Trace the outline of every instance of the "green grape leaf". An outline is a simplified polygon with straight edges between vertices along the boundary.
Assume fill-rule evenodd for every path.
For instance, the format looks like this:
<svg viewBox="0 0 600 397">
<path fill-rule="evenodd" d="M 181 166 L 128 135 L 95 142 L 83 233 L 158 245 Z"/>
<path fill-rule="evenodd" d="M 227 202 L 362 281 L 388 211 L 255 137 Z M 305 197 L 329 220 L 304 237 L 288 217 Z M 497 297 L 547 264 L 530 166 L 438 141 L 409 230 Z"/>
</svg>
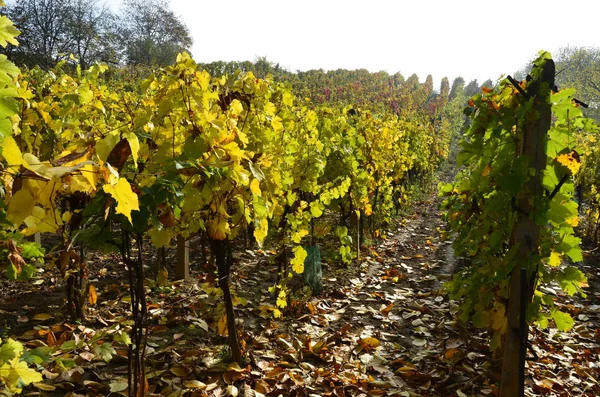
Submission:
<svg viewBox="0 0 600 397">
<path fill-rule="evenodd" d="M 565 254 L 575 262 L 579 262 L 583 261 L 583 257 L 582 252 L 580 247 L 581 239 L 570 234 L 564 236 L 564 237 L 560 246 Z"/>
<path fill-rule="evenodd" d="M 148 233 L 154 246 L 158 248 L 158 247 L 169 246 L 171 239 L 171 234 L 168 229 L 164 228 L 160 228 L 154 227 Z"/>
<path fill-rule="evenodd" d="M 555 321 L 557 328 L 561 331 L 567 331 L 571 329 L 574 324 L 573 318 L 567 313 L 561 311 L 555 308 L 551 310 L 551 318 Z"/>
<path fill-rule="evenodd" d="M 109 342 L 103 342 L 105 343 L 93 345 L 93 353 L 98 357 L 102 358 L 105 362 L 109 362 L 116 353 L 116 352 L 111 343 Z"/>
<path fill-rule="evenodd" d="M 587 279 L 584 273 L 578 269 L 573 267 L 568 267 L 563 270 L 556 275 L 556 280 L 563 291 L 564 291 L 571 296 L 580 291 L 583 286 L 587 285 Z"/>
<path fill-rule="evenodd" d="M 128 345 L 132 343 L 130 337 L 128 333 L 124 331 L 119 331 L 114 334 L 113 339 L 115 342 L 119 342 L 125 345 Z"/>
<path fill-rule="evenodd" d="M 20 69 L 15 65 L 7 59 L 6 55 L 0 53 L 0 85 L 9 85 L 12 81 L 12 76 L 16 76 L 20 74 Z"/>
<path fill-rule="evenodd" d="M 4 363 L 9 361 L 16 357 L 20 357 L 24 350 L 23 345 L 20 343 L 10 338 L 4 342 L 0 347 L 0 363 Z"/>
</svg>

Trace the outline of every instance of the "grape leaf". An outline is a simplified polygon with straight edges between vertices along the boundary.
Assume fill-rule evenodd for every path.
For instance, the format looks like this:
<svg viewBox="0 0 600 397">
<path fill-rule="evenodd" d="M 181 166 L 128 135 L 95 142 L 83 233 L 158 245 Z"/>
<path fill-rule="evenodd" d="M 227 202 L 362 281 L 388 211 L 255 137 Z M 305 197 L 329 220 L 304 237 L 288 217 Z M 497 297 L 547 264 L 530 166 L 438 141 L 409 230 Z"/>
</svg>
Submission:
<svg viewBox="0 0 600 397">
<path fill-rule="evenodd" d="M 139 211 L 139 207 L 138 196 L 132 191 L 131 186 L 126 179 L 120 178 L 117 183 L 113 186 L 109 184 L 103 186 L 103 190 L 114 198 L 117 203 L 116 210 L 116 214 L 123 214 L 132 223 L 131 214 L 132 211 Z"/>
<path fill-rule="evenodd" d="M 17 167 L 22 164 L 24 164 L 21 151 L 15 141 L 12 137 L 9 136 L 4 138 L 2 145 L 2 151 L 1 153 L 7 163 L 9 167 Z"/>
<path fill-rule="evenodd" d="M 8 17 L 4 16 L 0 16 L 0 45 L 5 48 L 9 43 L 16 46 L 19 44 L 16 38 L 21 32 L 15 27 L 13 23 Z"/>
<path fill-rule="evenodd" d="M 116 352 L 111 343 L 109 342 L 105 342 L 101 344 L 97 344 L 93 346 L 93 351 L 95 355 L 101 358 L 106 362 L 109 362 L 116 353 Z"/>
<path fill-rule="evenodd" d="M 14 225 L 18 227 L 32 212 L 35 206 L 35 199 L 27 189 L 21 189 L 14 194 L 9 204 L 7 214 L 7 219 Z"/>
<path fill-rule="evenodd" d="M 20 357 L 24 349 L 22 344 L 10 338 L 4 342 L 0 347 L 0 363 L 6 362 L 16 357 Z"/>
<path fill-rule="evenodd" d="M 551 316 L 554 320 L 558 329 L 561 331 L 567 331 L 571 329 L 574 323 L 573 318 L 567 313 L 561 311 L 557 309 L 553 309 L 551 312 Z"/>
<path fill-rule="evenodd" d="M 0 381 L 2 381 L 10 392 L 19 394 L 23 387 L 32 383 L 42 381 L 42 375 L 34 370 L 29 368 L 26 362 L 20 361 L 18 357 L 16 357 L 0 366 Z"/>
<path fill-rule="evenodd" d="M 304 262 L 307 256 L 307 253 L 305 249 L 301 246 L 295 246 L 293 249 L 294 253 L 294 257 L 291 261 L 293 271 L 299 274 L 303 273 L 304 271 Z"/>
</svg>

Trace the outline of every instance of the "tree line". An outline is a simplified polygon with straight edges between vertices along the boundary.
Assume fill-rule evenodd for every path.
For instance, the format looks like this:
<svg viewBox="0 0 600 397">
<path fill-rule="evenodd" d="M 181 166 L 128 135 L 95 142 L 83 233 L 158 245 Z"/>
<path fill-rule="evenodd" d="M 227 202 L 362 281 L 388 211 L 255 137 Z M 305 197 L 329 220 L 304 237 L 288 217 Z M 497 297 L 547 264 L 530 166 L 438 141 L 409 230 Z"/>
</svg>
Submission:
<svg viewBox="0 0 600 397">
<path fill-rule="evenodd" d="M 190 49 L 192 42 L 189 29 L 170 8 L 167 0 L 123 0 L 118 13 L 113 12 L 107 5 L 98 0 L 12 0 L 2 12 L 10 18 L 21 32 L 18 47 L 12 46 L 2 49 L 2 53 L 19 66 L 51 68 L 59 61 L 66 59 L 72 54 L 84 69 L 97 62 L 102 62 L 120 66 L 127 65 L 164 66 L 174 63 L 179 52 Z"/>
</svg>

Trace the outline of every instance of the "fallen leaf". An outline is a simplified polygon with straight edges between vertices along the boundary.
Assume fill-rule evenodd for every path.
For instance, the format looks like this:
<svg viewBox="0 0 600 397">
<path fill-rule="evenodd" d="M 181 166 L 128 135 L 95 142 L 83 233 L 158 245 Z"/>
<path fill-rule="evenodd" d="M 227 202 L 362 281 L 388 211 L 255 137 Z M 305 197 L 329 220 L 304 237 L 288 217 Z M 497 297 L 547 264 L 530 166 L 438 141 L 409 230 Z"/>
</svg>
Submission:
<svg viewBox="0 0 600 397">
<path fill-rule="evenodd" d="M 88 303 L 91 305 L 96 305 L 98 297 L 97 295 L 97 291 L 94 285 L 90 285 L 89 287 L 88 296 Z"/>
<path fill-rule="evenodd" d="M 227 321 L 227 317 L 225 313 L 218 321 L 217 326 L 217 331 L 219 335 L 223 336 L 227 336 L 228 334 Z"/>
<path fill-rule="evenodd" d="M 47 313 L 38 313 L 40 314 L 36 314 L 33 318 L 33 320 L 40 321 L 44 321 L 53 318 L 53 316 Z"/>
<path fill-rule="evenodd" d="M 206 384 L 198 380 L 185 380 L 187 381 L 183 381 L 183 386 L 187 388 L 194 389 L 201 389 L 201 390 L 206 388 Z"/>
<path fill-rule="evenodd" d="M 376 338 L 372 337 L 361 339 L 358 342 L 361 347 L 367 352 L 369 352 L 373 350 L 381 345 L 380 341 Z"/>
</svg>

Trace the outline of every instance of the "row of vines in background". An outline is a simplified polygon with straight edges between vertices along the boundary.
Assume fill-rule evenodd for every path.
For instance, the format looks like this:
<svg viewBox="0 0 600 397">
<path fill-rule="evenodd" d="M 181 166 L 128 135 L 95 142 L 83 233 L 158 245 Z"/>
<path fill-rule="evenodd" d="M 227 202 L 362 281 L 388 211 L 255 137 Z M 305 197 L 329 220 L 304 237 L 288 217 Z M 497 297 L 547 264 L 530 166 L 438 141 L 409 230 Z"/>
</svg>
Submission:
<svg viewBox="0 0 600 397">
<path fill-rule="evenodd" d="M 259 245 L 268 244 L 276 250 L 281 272 L 272 314 L 279 317 L 288 302 L 286 283 L 294 273 L 302 273 L 307 255 L 306 244 L 315 244 L 314 221 L 330 213 L 340 222 L 331 228 L 339 239 L 339 260 L 349 262 L 359 254 L 364 225 L 370 225 L 372 232 L 387 221 L 403 202 L 410 183 L 432 173 L 447 155 L 452 125 L 441 117 L 444 103 L 440 101 L 439 114 L 399 116 L 393 113 L 373 113 L 350 106 L 318 105 L 295 97 L 289 85 L 255 77 L 252 73 L 215 77 L 200 69 L 186 53 L 180 54 L 175 65 L 149 75 L 144 81 L 108 78 L 112 71 L 100 64 L 85 71 L 64 62 L 51 71 L 36 69 L 21 72 L 5 62 L 0 82 L 4 84 L 1 145 L 2 195 L 0 219 L 10 261 L 6 273 L 13 278 L 27 278 L 36 270 L 31 258 L 42 259 L 43 253 L 23 239 L 36 233 L 53 234 L 56 245 L 47 256 L 67 281 L 67 307 L 73 318 L 85 319 L 85 307 L 90 291 L 86 258 L 88 248 L 120 253 L 128 271 L 134 321 L 130 339 L 130 393 L 145 395 L 143 356 L 146 319 L 142 243 L 148 239 L 157 248 L 172 245 L 178 235 L 188 239 L 201 235 L 208 241 L 218 269 L 218 281 L 223 292 L 232 359 L 239 361 L 242 354 L 237 338 L 229 280 L 232 262 L 232 243 L 238 234 L 250 232 Z M 1 380 L 17 389 L 27 383 L 24 376 Z M 13 367 L 17 372 L 24 364 L 15 350 Z M 37 375 L 30 374 L 30 380 L 39 381 Z M 347 228 L 355 224 L 352 234 Z"/>
<path fill-rule="evenodd" d="M 600 136 L 597 134 L 581 134 L 578 138 L 580 143 L 582 167 L 577 179 L 578 187 L 578 199 L 582 206 L 580 210 L 583 216 L 585 233 L 595 244 L 600 244 L 600 143 Z"/>
</svg>

